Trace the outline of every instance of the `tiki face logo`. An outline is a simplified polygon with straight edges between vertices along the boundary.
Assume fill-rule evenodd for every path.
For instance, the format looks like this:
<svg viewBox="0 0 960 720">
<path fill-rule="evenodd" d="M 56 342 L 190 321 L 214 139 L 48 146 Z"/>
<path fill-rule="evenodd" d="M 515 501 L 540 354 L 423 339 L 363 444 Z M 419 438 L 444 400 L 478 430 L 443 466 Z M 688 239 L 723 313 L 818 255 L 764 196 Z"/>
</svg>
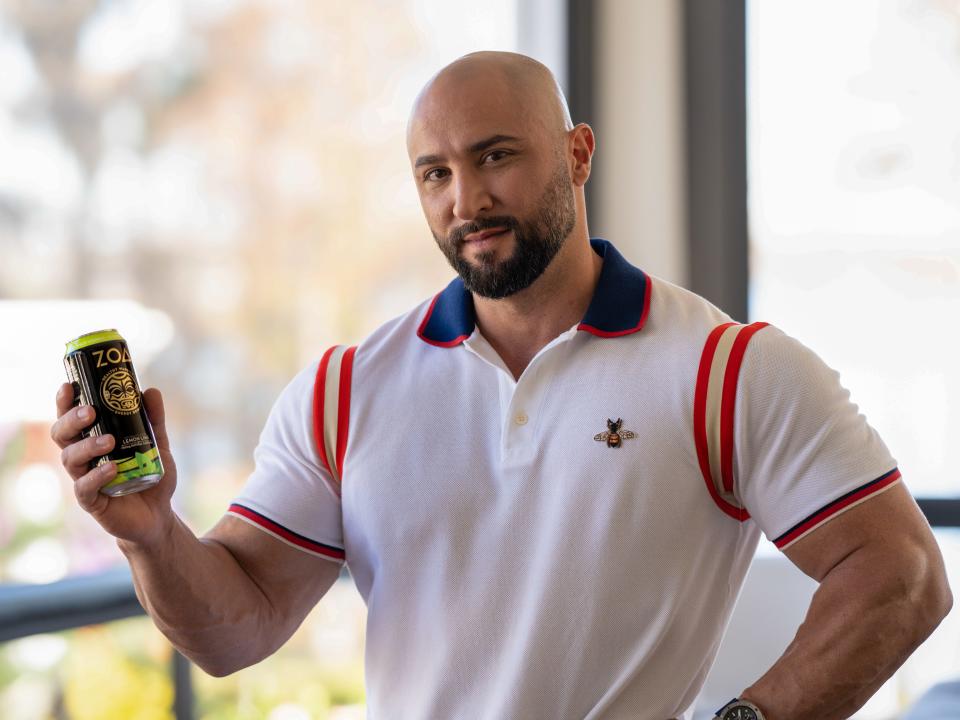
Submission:
<svg viewBox="0 0 960 720">
<path fill-rule="evenodd" d="M 111 410 L 122 415 L 130 415 L 138 411 L 140 407 L 140 397 L 133 376 L 125 367 L 118 367 L 111 370 L 102 378 L 100 391 L 102 399 Z"/>
</svg>

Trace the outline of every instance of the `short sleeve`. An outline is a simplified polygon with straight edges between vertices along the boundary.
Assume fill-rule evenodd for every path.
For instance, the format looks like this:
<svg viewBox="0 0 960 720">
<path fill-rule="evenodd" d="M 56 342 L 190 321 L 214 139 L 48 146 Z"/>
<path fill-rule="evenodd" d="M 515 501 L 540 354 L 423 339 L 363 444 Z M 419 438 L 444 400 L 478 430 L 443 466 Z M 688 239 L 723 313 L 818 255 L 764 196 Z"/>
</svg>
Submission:
<svg viewBox="0 0 960 720">
<path fill-rule="evenodd" d="M 322 465 L 315 443 L 313 421 L 313 391 L 319 363 L 315 362 L 298 374 L 282 392 L 272 408 L 254 453 L 255 468 L 240 493 L 230 505 L 229 513 L 298 549 L 338 562 L 344 561 L 341 503 L 328 469 Z"/>
<path fill-rule="evenodd" d="M 889 450 L 841 385 L 839 374 L 801 343 L 773 327 L 766 327 L 751 339 L 743 359 L 737 391 L 736 472 L 739 497 L 766 536 L 782 550 L 846 510 L 886 490 L 901 478 Z"/>
</svg>

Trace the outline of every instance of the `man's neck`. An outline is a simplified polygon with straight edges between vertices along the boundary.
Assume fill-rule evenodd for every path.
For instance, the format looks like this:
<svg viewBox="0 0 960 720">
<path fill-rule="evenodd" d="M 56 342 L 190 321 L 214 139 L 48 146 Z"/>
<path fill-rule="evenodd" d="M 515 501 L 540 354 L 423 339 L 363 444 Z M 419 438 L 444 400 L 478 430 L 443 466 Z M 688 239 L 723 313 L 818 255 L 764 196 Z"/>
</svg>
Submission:
<svg viewBox="0 0 960 720">
<path fill-rule="evenodd" d="M 580 321 L 586 312 L 594 293 L 602 265 L 602 259 L 592 250 L 586 237 L 578 238 L 571 236 L 545 272 L 530 287 L 507 298 L 494 300 L 473 295 L 478 329 L 500 356 L 515 378 L 519 377 L 532 359 L 545 345 Z"/>
</svg>

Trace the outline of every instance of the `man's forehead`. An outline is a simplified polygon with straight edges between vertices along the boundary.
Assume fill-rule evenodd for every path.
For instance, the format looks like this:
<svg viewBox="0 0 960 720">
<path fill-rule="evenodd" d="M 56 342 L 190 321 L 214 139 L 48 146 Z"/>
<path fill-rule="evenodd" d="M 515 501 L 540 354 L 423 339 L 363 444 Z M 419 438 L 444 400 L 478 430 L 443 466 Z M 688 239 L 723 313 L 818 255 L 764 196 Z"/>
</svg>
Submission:
<svg viewBox="0 0 960 720">
<path fill-rule="evenodd" d="M 407 136 L 408 151 L 412 158 L 424 153 L 451 152 L 469 152 L 476 144 L 493 137 L 523 141 L 532 135 L 530 116 L 518 102 L 507 93 L 501 94 L 481 91 L 478 87 L 474 93 L 464 87 L 454 92 L 433 94 L 420 98 L 410 118 Z"/>
<path fill-rule="evenodd" d="M 476 145 L 490 138 L 520 142 L 528 140 L 532 134 L 529 124 L 517 116 L 511 117 L 509 113 L 502 115 L 491 113 L 471 113 L 468 111 L 460 113 L 448 113 L 436 118 L 427 118 L 411 122 L 407 137 L 408 151 L 412 154 L 443 150 L 449 152 L 469 152 L 484 149 Z"/>
<path fill-rule="evenodd" d="M 434 142 L 459 136 L 461 144 L 469 145 L 474 140 L 496 134 L 528 137 L 532 140 L 556 130 L 571 130 L 573 126 L 562 91 L 548 68 L 532 58 L 515 53 L 485 51 L 464 56 L 440 70 L 425 86 L 414 102 L 407 129 L 408 151 L 412 158 L 417 152 L 413 147 L 433 138 Z"/>
</svg>

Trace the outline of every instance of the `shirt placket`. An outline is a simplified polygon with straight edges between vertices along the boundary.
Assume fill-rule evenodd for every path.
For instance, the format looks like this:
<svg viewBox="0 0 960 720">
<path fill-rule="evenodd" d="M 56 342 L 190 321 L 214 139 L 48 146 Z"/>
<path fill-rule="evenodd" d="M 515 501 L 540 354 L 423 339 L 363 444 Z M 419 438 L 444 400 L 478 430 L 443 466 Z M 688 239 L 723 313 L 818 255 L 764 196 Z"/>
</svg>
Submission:
<svg viewBox="0 0 960 720">
<path fill-rule="evenodd" d="M 549 343 L 537 353 L 519 379 L 515 380 L 503 361 L 489 343 L 477 331 L 466 343 L 468 349 L 496 369 L 501 413 L 501 464 L 505 469 L 531 464 L 538 452 L 540 435 L 545 424 L 541 409 L 555 377 L 555 364 L 571 338 L 576 335 L 576 328 L 571 328 Z"/>
</svg>

